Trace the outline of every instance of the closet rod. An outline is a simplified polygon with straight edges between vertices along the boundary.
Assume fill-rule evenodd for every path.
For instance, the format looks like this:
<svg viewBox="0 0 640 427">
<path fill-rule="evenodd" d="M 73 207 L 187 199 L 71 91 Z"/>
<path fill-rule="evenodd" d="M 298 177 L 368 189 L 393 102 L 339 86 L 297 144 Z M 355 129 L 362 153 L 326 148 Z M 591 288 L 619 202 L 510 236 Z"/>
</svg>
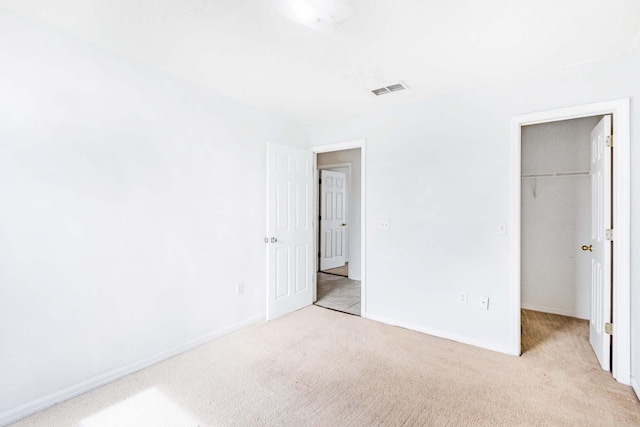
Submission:
<svg viewBox="0 0 640 427">
<path fill-rule="evenodd" d="M 521 176 L 521 178 L 527 178 L 550 177 L 556 177 L 579 176 L 587 176 L 591 173 L 587 171 L 588 172 L 566 172 L 552 173 L 530 174 L 526 174 Z"/>
</svg>

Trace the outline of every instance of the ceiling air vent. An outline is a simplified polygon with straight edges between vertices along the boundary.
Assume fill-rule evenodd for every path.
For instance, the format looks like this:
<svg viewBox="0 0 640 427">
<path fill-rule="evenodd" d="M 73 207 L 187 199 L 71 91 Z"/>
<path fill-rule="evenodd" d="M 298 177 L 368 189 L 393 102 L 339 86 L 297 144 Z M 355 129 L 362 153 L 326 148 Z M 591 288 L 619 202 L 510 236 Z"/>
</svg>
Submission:
<svg viewBox="0 0 640 427">
<path fill-rule="evenodd" d="M 393 92 L 404 90 L 409 88 L 402 82 L 399 83 L 380 88 L 371 91 L 374 95 L 378 96 Z"/>
</svg>

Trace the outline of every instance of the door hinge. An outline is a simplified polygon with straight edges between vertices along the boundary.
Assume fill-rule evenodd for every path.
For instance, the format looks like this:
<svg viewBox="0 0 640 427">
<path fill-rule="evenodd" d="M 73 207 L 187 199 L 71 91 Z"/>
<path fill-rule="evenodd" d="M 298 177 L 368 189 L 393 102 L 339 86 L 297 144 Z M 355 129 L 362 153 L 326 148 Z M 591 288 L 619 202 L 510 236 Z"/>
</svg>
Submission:
<svg viewBox="0 0 640 427">
<path fill-rule="evenodd" d="M 319 179 L 319 184 L 323 183 L 322 182 L 322 179 Z"/>
<path fill-rule="evenodd" d="M 321 216 L 318 216 L 318 220 L 320 221 L 321 220 Z"/>
<path fill-rule="evenodd" d="M 608 135 L 606 139 L 606 145 L 608 148 L 612 148 L 614 145 L 613 139 L 613 135 Z"/>
<path fill-rule="evenodd" d="M 265 237 L 264 239 L 264 243 L 268 243 L 269 241 L 268 237 Z"/>
<path fill-rule="evenodd" d="M 605 322 L 604 329 L 605 333 L 609 335 L 613 335 L 613 324 L 608 322 L 606 324 Z"/>
<path fill-rule="evenodd" d="M 611 241 L 615 240 L 614 239 L 614 230 L 612 229 L 606 229 L 605 232 L 605 239 Z"/>
</svg>

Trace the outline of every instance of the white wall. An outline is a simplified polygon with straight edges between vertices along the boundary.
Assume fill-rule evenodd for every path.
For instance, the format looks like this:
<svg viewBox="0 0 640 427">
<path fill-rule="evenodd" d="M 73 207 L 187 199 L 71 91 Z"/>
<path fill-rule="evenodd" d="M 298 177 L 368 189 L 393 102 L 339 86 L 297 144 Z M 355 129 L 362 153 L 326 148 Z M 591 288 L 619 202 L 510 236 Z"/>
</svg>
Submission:
<svg viewBox="0 0 640 427">
<path fill-rule="evenodd" d="M 640 111 L 635 104 L 640 97 L 640 52 L 498 83 L 470 90 L 440 96 L 421 102 L 312 127 L 310 131 L 311 144 L 318 145 L 365 138 L 367 142 L 367 263 L 367 313 L 369 317 L 388 320 L 444 336 L 496 349 L 508 350 L 515 346 L 510 323 L 511 250 L 508 237 L 497 232 L 496 224 L 511 217 L 513 203 L 510 178 L 510 120 L 515 115 L 592 102 L 631 97 L 631 159 L 634 171 L 640 167 Z M 632 262 L 633 373 L 640 376 L 640 263 Z M 637 260 L 640 250 L 640 173 L 632 172 L 632 260 Z M 489 311 L 477 306 L 480 296 L 490 296 Z M 469 292 L 469 305 L 457 303 L 460 291 Z M 379 229 L 380 219 L 390 219 L 390 230 Z"/>
<path fill-rule="evenodd" d="M 3 412 L 156 354 L 176 348 L 195 339 L 265 316 L 265 216 L 266 141 L 304 146 L 306 128 L 269 114 L 263 113 L 174 78 L 118 58 L 0 12 L 0 420 Z M 235 296 L 235 285 L 244 282 L 244 296 Z"/>
<path fill-rule="evenodd" d="M 351 179 L 349 207 L 350 213 L 349 212 L 351 226 L 349 228 L 349 278 L 353 280 L 361 280 L 361 178 L 361 148 L 345 150 L 325 153 L 318 153 L 317 158 L 317 162 L 318 166 L 342 163 L 351 163 Z"/>
<path fill-rule="evenodd" d="M 590 132 L 597 124 L 601 117 L 584 118 L 522 127 L 522 184 L 522 210 L 521 237 L 522 241 L 521 290 L 522 307 L 539 311 L 566 315 L 586 319 L 590 318 L 591 280 L 590 254 L 581 250 L 581 245 L 589 244 L 591 224 L 590 179 L 588 175 L 572 175 L 529 177 L 525 175 L 566 174 L 590 171 Z"/>
<path fill-rule="evenodd" d="M 305 129 L 293 123 L 253 109 L 0 13 L 0 338 L 0 413 L 202 336 L 264 315 L 264 218 L 254 213 L 265 210 L 265 140 L 295 145 L 305 140 Z M 496 232 L 496 223 L 510 217 L 509 119 L 516 114 L 631 96 L 632 168 L 640 167 L 640 111 L 635 104 L 640 96 L 640 53 L 636 53 L 448 95 L 308 129 L 313 145 L 368 138 L 367 309 L 372 317 L 399 321 L 435 333 L 501 350 L 511 345 L 508 324 L 509 240 Z M 632 262 L 633 373 L 640 376 L 640 263 Z M 632 173 L 632 261 L 640 251 L 640 174 Z M 491 296 L 488 312 L 476 306 L 480 295 Z M 241 279 L 245 285 L 245 296 L 235 297 L 233 287 Z M 457 292 L 469 291 L 470 304 L 457 304 Z M 390 231 L 377 228 L 383 217 L 391 219 Z"/>
</svg>

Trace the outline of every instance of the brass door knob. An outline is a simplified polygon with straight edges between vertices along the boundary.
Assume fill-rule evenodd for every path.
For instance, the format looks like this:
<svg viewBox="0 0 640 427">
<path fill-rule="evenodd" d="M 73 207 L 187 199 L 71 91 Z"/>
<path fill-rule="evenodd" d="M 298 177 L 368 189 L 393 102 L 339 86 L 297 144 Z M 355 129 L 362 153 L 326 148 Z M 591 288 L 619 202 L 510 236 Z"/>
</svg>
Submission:
<svg viewBox="0 0 640 427">
<path fill-rule="evenodd" d="M 584 251 L 587 251 L 592 252 L 592 245 L 584 245 L 580 248 Z"/>
</svg>

